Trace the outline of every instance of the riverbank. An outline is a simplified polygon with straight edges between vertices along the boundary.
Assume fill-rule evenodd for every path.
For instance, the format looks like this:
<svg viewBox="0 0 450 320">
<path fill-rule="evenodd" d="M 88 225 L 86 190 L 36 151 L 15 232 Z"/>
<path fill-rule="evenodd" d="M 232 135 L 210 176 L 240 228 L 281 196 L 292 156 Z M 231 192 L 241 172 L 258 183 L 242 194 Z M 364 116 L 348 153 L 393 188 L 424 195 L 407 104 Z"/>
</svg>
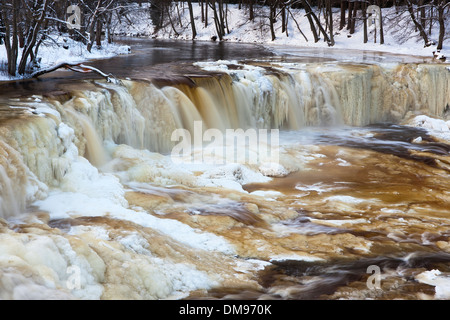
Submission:
<svg viewBox="0 0 450 320">
<path fill-rule="evenodd" d="M 103 41 L 102 46 L 98 49 L 95 45 L 89 53 L 86 48 L 87 47 L 83 43 L 74 41 L 67 35 L 52 35 L 50 40 L 43 43 L 40 48 L 38 56 L 39 64 L 39 69 L 45 69 L 62 63 L 66 63 L 70 64 L 75 63 L 81 63 L 89 60 L 109 58 L 123 54 L 128 54 L 131 50 L 129 46 L 116 43 L 107 44 L 107 41 Z M 6 50 L 4 45 L 0 45 L 0 81 L 8 81 L 20 79 L 28 77 L 23 75 L 11 76 L 6 72 L 7 56 Z"/>
<path fill-rule="evenodd" d="M 340 49 L 375 51 L 429 57 L 433 57 L 433 52 L 437 52 L 436 45 L 425 47 L 422 39 L 413 24 L 406 9 L 393 7 L 382 9 L 384 32 L 384 44 L 380 44 L 379 31 L 375 32 L 375 26 L 368 26 L 368 42 L 364 43 L 363 25 L 361 21 L 356 22 L 355 31 L 352 35 L 346 28 L 339 30 L 339 8 L 333 8 L 334 24 L 334 44 L 333 48 Z M 290 9 L 287 24 L 287 32 L 282 32 L 282 19 L 278 18 L 274 25 L 276 39 L 272 41 L 270 30 L 267 21 L 269 13 L 267 7 L 256 7 L 255 12 L 255 19 L 249 22 L 248 11 L 244 6 L 240 10 L 238 5 L 229 4 L 227 11 L 228 31 L 222 41 L 233 42 L 257 43 L 275 47 L 290 46 L 300 48 L 328 48 L 328 44 L 322 40 L 315 42 L 308 20 L 303 9 Z M 143 4 L 130 11 L 128 19 L 122 19 L 115 24 L 114 31 L 116 35 L 139 37 L 151 37 L 157 39 L 193 40 L 189 14 L 186 5 L 181 4 L 179 8 L 174 9 L 177 19 L 157 30 L 151 22 L 148 5 Z M 207 24 L 202 20 L 201 6 L 193 2 L 193 10 L 197 34 L 194 40 L 209 41 L 216 38 L 216 29 L 213 18 L 213 11 L 209 9 L 208 16 L 210 17 Z M 436 22 L 430 30 L 429 41 L 437 43 L 439 25 Z M 450 31 L 447 30 L 446 39 L 439 56 L 449 56 L 449 45 Z"/>
<path fill-rule="evenodd" d="M 339 30 L 339 8 L 334 8 L 334 42 L 333 49 L 341 49 L 352 50 L 356 52 L 381 52 L 422 57 L 433 60 L 438 63 L 444 62 L 449 55 L 450 30 L 447 31 L 443 49 L 437 54 L 436 44 L 425 47 L 419 33 L 414 27 L 408 16 L 408 12 L 403 8 L 383 8 L 382 13 L 384 24 L 384 43 L 380 44 L 379 30 L 376 31 L 374 26 L 368 26 L 368 42 L 364 43 L 363 27 L 361 20 L 356 23 L 355 32 L 351 34 L 347 28 Z M 287 31 L 282 32 L 282 19 L 277 19 L 274 25 L 276 37 L 273 41 L 268 23 L 267 25 L 268 8 L 261 6 L 255 7 L 255 17 L 253 21 L 249 21 L 247 8 L 229 4 L 226 9 L 227 31 L 222 41 L 257 44 L 261 44 L 278 54 L 298 55 L 303 50 L 320 48 L 326 51 L 329 47 L 328 43 L 322 40 L 315 42 L 308 20 L 303 9 L 290 9 L 287 18 Z M 176 3 L 173 8 L 173 14 L 176 19 L 156 30 L 150 14 L 149 4 L 130 5 L 125 13 L 119 17 L 115 16 L 111 32 L 116 36 L 147 38 L 163 40 L 178 40 L 191 41 L 193 37 L 187 5 Z M 129 53 L 132 48 L 116 43 L 108 44 L 105 40 L 100 48 L 94 47 L 89 53 L 84 44 L 71 40 L 69 36 L 59 35 L 51 35 L 48 40 L 43 43 L 39 52 L 39 68 L 43 69 L 51 67 L 61 62 L 76 63 L 94 59 L 102 59 Z M 202 20 L 202 13 L 201 6 L 197 3 L 193 3 L 193 10 L 197 34 L 194 40 L 205 42 L 217 41 L 217 33 L 212 10 L 209 8 L 209 18 L 208 23 Z M 5 81 L 23 78 L 23 76 L 12 77 L 6 73 L 6 51 L 4 46 L 0 46 L 0 81 Z M 436 43 L 439 32 L 439 27 L 436 22 L 429 32 L 430 42 Z"/>
</svg>

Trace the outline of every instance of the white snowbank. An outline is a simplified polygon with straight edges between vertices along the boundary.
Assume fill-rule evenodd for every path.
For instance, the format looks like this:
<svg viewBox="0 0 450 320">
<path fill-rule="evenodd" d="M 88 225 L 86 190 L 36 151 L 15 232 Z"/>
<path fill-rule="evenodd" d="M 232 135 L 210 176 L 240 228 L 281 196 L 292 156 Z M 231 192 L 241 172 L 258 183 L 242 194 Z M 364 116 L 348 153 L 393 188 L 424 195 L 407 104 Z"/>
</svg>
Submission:
<svg viewBox="0 0 450 320">
<path fill-rule="evenodd" d="M 419 282 L 435 286 L 435 293 L 436 291 L 435 298 L 438 299 L 443 299 L 445 300 L 450 299 L 450 275 L 444 274 L 438 270 L 434 269 L 432 270 L 426 271 L 419 274 L 415 277 Z"/>
<path fill-rule="evenodd" d="M 40 47 L 38 54 L 40 68 L 45 69 L 63 63 L 78 63 L 85 62 L 89 60 L 108 58 L 118 55 L 130 53 L 131 48 L 126 45 L 122 45 L 114 43 L 108 44 L 106 41 L 102 42 L 101 49 L 94 46 L 90 52 L 87 51 L 86 46 L 81 43 L 72 40 L 68 37 L 52 35 L 54 41 L 44 42 Z M 0 45 L 0 81 L 6 81 L 20 79 L 24 77 L 19 75 L 14 77 L 9 75 L 5 70 L 7 59 L 6 49 L 4 45 Z M 21 51 L 18 56 L 21 57 Z"/>
<path fill-rule="evenodd" d="M 423 128 L 427 130 L 429 134 L 438 138 L 439 139 L 450 141 L 450 120 L 448 121 L 441 119 L 432 118 L 428 116 L 424 115 L 419 115 L 405 122 L 405 124 L 410 126 Z M 420 143 L 421 139 L 415 141 Z"/>
<path fill-rule="evenodd" d="M 272 42 L 268 19 L 268 7 L 255 6 L 255 21 L 248 21 L 249 14 L 245 4 L 241 10 L 234 4 L 229 4 L 227 13 L 228 27 L 230 33 L 224 36 L 224 41 L 235 42 L 260 43 L 270 46 L 275 50 L 281 50 L 295 54 L 297 48 L 328 48 L 328 44 L 322 39 L 315 43 L 304 9 L 289 9 L 292 14 L 288 16 L 288 22 L 287 33 L 282 33 L 281 28 L 282 18 L 278 18 L 275 24 L 276 39 Z M 400 54 L 433 57 L 433 51 L 436 51 L 436 44 L 425 48 L 423 41 L 413 24 L 405 7 L 382 8 L 382 13 L 384 24 L 384 45 L 379 44 L 379 31 L 375 42 L 374 26 L 369 27 L 368 43 L 364 43 L 362 21 L 357 21 L 354 34 L 350 34 L 346 28 L 339 30 L 339 24 L 340 8 L 334 8 L 334 36 L 335 44 L 333 48 L 395 53 Z M 121 23 L 116 26 L 115 33 L 122 35 L 135 36 L 147 36 L 162 39 L 174 39 L 191 40 L 193 35 L 190 26 L 189 10 L 179 10 L 181 26 L 177 23 L 175 26 L 177 35 L 169 24 L 157 31 L 149 21 L 149 10 L 147 6 L 140 7 L 131 15 L 133 24 L 128 23 L 124 18 Z M 211 41 L 211 38 L 217 34 L 213 18 L 213 11 L 209 9 L 209 19 L 207 27 L 201 20 L 201 6 L 197 3 L 193 3 L 193 8 L 197 33 L 196 40 Z M 430 39 L 436 42 L 439 34 L 439 26 L 437 22 L 433 27 Z M 440 54 L 448 58 L 449 44 L 446 40 Z M 178 5 L 187 8 L 187 4 L 179 3 Z M 177 11 L 174 7 L 173 15 L 177 15 Z M 299 32 L 299 26 L 305 37 Z"/>
</svg>

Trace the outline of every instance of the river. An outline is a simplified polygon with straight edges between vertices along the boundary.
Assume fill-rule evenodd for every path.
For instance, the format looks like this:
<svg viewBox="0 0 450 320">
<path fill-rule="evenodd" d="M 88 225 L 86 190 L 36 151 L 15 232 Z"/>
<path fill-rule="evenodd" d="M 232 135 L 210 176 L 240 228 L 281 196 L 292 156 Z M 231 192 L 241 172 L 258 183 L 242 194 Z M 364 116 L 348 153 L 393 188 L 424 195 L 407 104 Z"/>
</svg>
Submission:
<svg viewBox="0 0 450 320">
<path fill-rule="evenodd" d="M 132 48 L 131 54 L 87 63 L 119 79 L 120 83 L 107 83 L 104 78 L 62 70 L 34 79 L 0 84 L 0 298 L 5 299 L 312 299 L 330 300 L 339 299 L 449 299 L 450 266 L 450 145 L 448 141 L 448 108 L 450 101 L 450 66 L 419 57 L 356 51 L 267 47 L 252 44 L 120 39 Z"/>
</svg>

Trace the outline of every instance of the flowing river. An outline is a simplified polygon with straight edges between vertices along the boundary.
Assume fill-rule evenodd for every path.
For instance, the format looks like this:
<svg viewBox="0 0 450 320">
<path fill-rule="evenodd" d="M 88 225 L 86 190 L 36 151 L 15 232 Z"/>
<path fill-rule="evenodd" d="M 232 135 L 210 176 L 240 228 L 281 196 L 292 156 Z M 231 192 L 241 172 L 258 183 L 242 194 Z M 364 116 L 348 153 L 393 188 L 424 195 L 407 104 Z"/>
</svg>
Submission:
<svg viewBox="0 0 450 320">
<path fill-rule="evenodd" d="M 117 83 L 110 83 L 99 77 L 65 71 L 52 72 L 38 79 L 0 84 L 0 299 L 436 299 L 450 299 L 450 65 L 416 57 L 372 53 L 286 48 L 268 48 L 247 44 L 125 40 L 132 48 L 132 54 L 87 63 L 115 76 Z"/>
</svg>

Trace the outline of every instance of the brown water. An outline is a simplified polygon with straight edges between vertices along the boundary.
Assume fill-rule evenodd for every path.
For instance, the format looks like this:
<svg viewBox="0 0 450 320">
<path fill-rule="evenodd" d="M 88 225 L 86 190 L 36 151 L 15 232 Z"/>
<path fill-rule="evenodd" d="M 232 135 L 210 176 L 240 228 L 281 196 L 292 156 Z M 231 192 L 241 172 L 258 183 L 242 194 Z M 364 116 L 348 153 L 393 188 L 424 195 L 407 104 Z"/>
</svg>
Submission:
<svg viewBox="0 0 450 320">
<path fill-rule="evenodd" d="M 429 63 L 423 59 L 374 53 L 355 53 L 350 61 L 345 52 L 307 50 L 278 56 L 258 46 L 243 44 L 150 41 L 134 40 L 134 54 L 91 64 L 122 79 L 123 85 L 109 84 L 98 78 L 83 81 L 80 75 L 62 71 L 39 79 L 1 84 L 0 128 L 0 298 L 9 299 L 329 299 L 447 299 L 450 270 L 450 143 L 428 131 L 411 125 L 413 116 L 423 114 L 446 120 L 446 106 L 450 101 L 450 75 L 445 65 Z M 205 128 L 230 129 L 280 129 L 279 167 L 267 162 L 252 164 L 239 162 L 222 165 L 174 163 L 170 157 L 172 132 L 181 127 L 194 134 L 193 121 L 204 121 Z M 373 286 L 372 268 L 378 269 L 377 286 Z M 247 145 L 247 150 L 258 152 L 253 145 Z"/>
</svg>

